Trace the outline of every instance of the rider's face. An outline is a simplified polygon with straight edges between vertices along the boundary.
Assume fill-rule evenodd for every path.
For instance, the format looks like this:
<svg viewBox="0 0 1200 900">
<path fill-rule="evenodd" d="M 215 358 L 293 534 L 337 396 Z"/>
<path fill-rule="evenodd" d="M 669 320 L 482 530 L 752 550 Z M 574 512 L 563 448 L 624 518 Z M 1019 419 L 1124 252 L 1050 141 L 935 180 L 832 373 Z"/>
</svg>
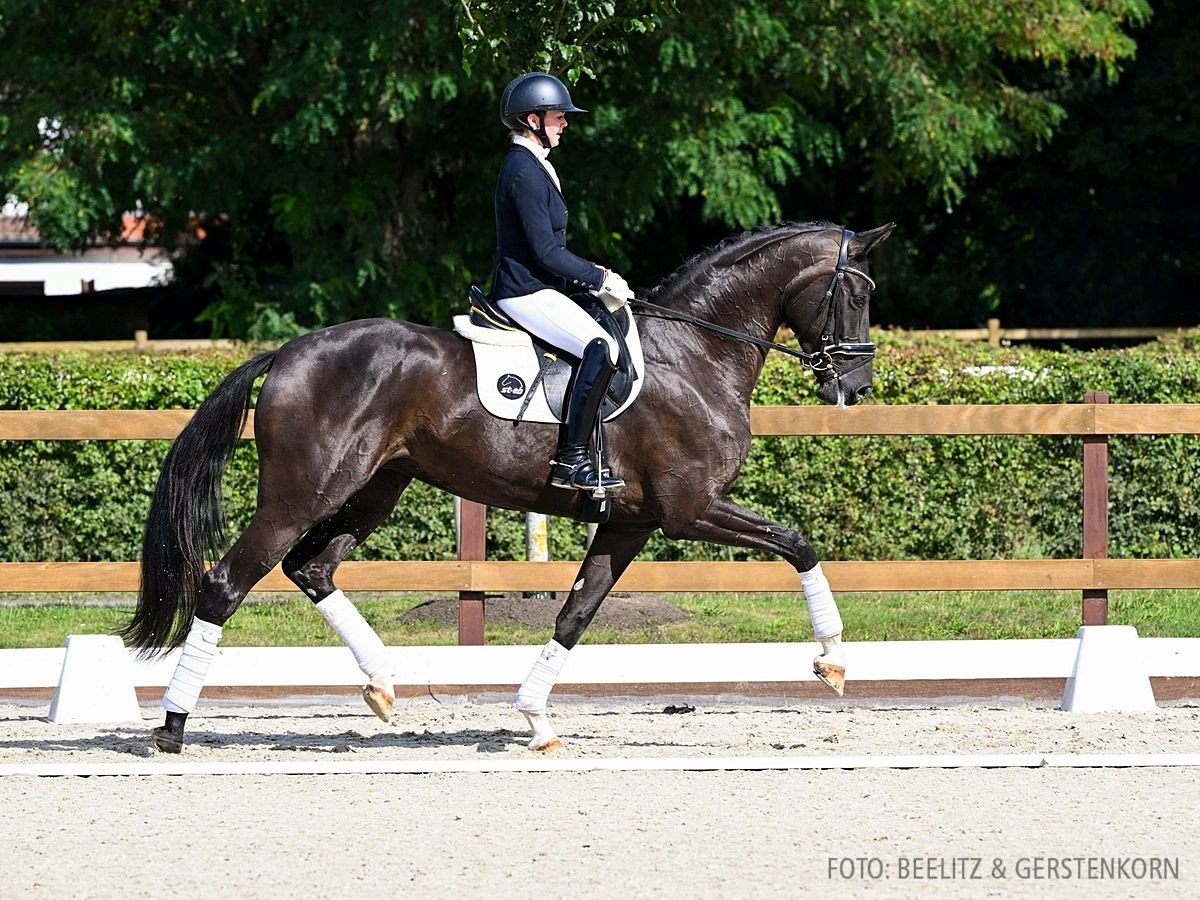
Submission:
<svg viewBox="0 0 1200 900">
<path fill-rule="evenodd" d="M 558 110 L 551 110 L 544 113 L 544 126 L 550 148 L 554 148 L 559 144 L 563 132 L 567 127 L 567 118 L 565 112 Z M 531 130 L 536 131 L 537 120 L 535 115 L 530 115 L 528 120 L 531 124 Z"/>
</svg>

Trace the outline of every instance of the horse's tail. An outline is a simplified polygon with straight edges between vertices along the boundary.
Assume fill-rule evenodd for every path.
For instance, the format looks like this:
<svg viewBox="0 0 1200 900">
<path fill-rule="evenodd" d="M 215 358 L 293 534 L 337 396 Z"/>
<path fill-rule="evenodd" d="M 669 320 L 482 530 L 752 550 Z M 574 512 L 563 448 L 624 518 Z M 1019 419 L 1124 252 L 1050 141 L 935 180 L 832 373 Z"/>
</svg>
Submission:
<svg viewBox="0 0 1200 900">
<path fill-rule="evenodd" d="M 268 351 L 238 366 L 206 399 L 172 445 L 163 462 L 146 525 L 142 551 L 140 596 L 132 620 L 117 633 L 143 657 L 178 647 L 185 642 L 197 606 L 206 557 L 216 560 L 224 553 L 225 517 L 222 499 L 222 477 L 247 420 L 252 388 L 256 379 L 270 370 L 276 353 Z"/>
</svg>

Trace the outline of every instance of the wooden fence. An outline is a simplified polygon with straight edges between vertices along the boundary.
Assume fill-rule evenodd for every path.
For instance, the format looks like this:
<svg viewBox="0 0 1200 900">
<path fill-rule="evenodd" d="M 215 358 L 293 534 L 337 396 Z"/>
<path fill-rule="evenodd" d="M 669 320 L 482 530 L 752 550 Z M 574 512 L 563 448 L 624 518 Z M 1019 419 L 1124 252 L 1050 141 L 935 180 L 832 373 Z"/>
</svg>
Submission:
<svg viewBox="0 0 1200 900">
<path fill-rule="evenodd" d="M 182 352 L 212 350 L 232 351 L 256 346 L 250 343 L 234 341 L 229 339 L 151 339 L 146 330 L 136 330 L 131 339 L 6 342 L 0 344 L 0 353 L 51 353 L 74 352 Z"/>
<path fill-rule="evenodd" d="M 1084 624 L 1105 624 L 1109 589 L 1200 588 L 1200 559 L 1108 559 L 1108 437 L 1115 435 L 1162 434 L 1200 434 L 1200 404 L 1112 405 L 1104 393 L 1088 392 L 1082 404 L 811 407 L 753 407 L 750 417 L 755 436 L 818 435 L 983 435 L 987 434 L 1079 436 L 1082 440 L 1083 492 L 1081 503 L 1084 554 L 1082 559 L 1016 560 L 832 561 L 822 564 L 837 591 L 897 591 L 1062 589 L 1082 591 L 1081 617 Z M 485 507 L 463 501 L 458 560 L 431 562 L 346 562 L 339 570 L 339 584 L 347 590 L 459 591 L 459 632 L 460 644 L 483 642 L 484 594 L 489 592 L 570 590 L 579 562 L 503 562 L 484 559 Z M 174 438 L 193 414 L 190 410 L 142 411 L 0 411 L 0 440 L 137 440 Z M 615 587 L 620 591 L 731 592 L 797 592 L 799 578 L 784 562 L 634 562 Z M 137 591 L 138 563 L 0 562 L 0 592 Z M 258 590 L 295 590 L 277 567 L 259 583 Z M 245 436 L 253 438 L 252 415 Z"/>
<path fill-rule="evenodd" d="M 1032 328 L 1004 328 L 998 318 L 987 319 L 987 328 L 910 330 L 909 334 L 915 336 L 925 334 L 967 341 L 987 341 L 995 347 L 1005 342 L 1070 341 L 1150 340 L 1165 334 L 1177 333 L 1183 329 L 1163 327 Z"/>
</svg>

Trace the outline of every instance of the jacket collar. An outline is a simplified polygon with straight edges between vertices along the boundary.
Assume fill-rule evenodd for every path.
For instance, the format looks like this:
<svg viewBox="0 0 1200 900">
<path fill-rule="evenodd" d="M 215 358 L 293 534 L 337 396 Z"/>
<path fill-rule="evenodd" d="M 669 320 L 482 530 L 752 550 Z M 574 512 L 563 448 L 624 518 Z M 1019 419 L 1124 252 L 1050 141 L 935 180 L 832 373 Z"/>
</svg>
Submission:
<svg viewBox="0 0 1200 900">
<path fill-rule="evenodd" d="M 558 192 L 562 195 L 561 184 L 554 168 L 548 159 L 550 150 L 533 141 L 521 135 L 513 135 L 512 140 L 512 145 L 528 150 L 537 158 L 546 174 Z"/>
</svg>

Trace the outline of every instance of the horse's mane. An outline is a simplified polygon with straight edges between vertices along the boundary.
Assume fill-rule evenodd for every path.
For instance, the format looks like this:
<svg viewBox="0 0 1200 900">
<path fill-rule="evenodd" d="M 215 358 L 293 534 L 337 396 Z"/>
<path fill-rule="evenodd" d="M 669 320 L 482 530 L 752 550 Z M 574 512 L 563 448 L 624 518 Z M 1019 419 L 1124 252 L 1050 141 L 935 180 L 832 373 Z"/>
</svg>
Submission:
<svg viewBox="0 0 1200 900">
<path fill-rule="evenodd" d="M 666 301 L 681 289 L 711 279 L 715 270 L 729 267 L 749 255 L 776 241 L 799 234 L 839 228 L 836 224 L 822 219 L 802 223 L 788 222 L 770 226 L 759 226 L 740 234 L 726 238 L 693 256 L 668 275 L 648 293 L 647 298 L 659 303 Z"/>
</svg>

